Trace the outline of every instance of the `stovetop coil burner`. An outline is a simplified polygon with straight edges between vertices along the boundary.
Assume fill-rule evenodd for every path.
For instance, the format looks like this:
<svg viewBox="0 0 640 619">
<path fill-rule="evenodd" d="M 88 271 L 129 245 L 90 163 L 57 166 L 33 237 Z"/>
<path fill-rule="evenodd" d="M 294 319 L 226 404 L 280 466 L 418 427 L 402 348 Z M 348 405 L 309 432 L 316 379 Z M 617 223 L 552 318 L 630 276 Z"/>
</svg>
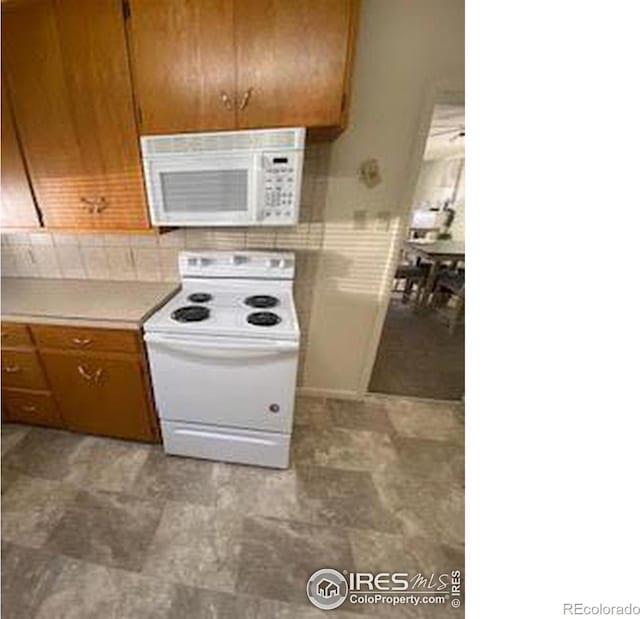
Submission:
<svg viewBox="0 0 640 619">
<path fill-rule="evenodd" d="M 244 300 L 244 304 L 250 307 L 263 309 L 266 308 L 271 308 L 276 306 L 279 304 L 279 300 L 277 298 L 270 295 L 253 295 L 248 297 Z"/>
<path fill-rule="evenodd" d="M 281 318 L 276 313 L 270 312 L 264 311 L 266 312 L 253 312 L 247 316 L 247 322 L 254 325 L 259 326 L 273 326 L 281 322 Z"/>
<path fill-rule="evenodd" d="M 208 293 L 203 293 L 198 292 L 190 294 L 187 298 L 188 300 L 195 303 L 204 303 L 208 302 L 212 300 L 212 295 Z"/>
<path fill-rule="evenodd" d="M 179 322 L 195 322 L 207 319 L 210 315 L 210 310 L 206 307 L 193 305 L 195 306 L 185 306 L 177 309 L 170 315 L 173 319 Z"/>
</svg>

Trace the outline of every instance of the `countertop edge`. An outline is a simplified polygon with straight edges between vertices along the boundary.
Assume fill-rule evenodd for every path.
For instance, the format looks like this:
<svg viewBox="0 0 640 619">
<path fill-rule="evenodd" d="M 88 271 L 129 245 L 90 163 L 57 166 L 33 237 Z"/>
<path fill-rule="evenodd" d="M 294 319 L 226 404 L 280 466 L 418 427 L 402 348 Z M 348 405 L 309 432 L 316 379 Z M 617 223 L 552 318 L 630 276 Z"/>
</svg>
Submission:
<svg viewBox="0 0 640 619">
<path fill-rule="evenodd" d="M 140 331 L 145 321 L 158 309 L 179 292 L 181 287 L 178 281 L 172 289 L 160 294 L 139 317 L 134 319 L 101 317 L 86 317 L 60 314 L 56 315 L 48 315 L 40 313 L 31 314 L 27 312 L 11 313 L 0 312 L 0 320 L 15 323 L 37 324 L 92 328 L 118 329 Z"/>
<path fill-rule="evenodd" d="M 140 331 L 144 321 L 124 321 L 104 319 L 87 319 L 72 317 L 54 317 L 38 315 L 22 314 L 1 314 L 0 319 L 4 322 L 8 322 L 26 324 L 35 324 L 65 326 L 75 326 L 89 328 L 104 328 L 130 330 Z"/>
</svg>

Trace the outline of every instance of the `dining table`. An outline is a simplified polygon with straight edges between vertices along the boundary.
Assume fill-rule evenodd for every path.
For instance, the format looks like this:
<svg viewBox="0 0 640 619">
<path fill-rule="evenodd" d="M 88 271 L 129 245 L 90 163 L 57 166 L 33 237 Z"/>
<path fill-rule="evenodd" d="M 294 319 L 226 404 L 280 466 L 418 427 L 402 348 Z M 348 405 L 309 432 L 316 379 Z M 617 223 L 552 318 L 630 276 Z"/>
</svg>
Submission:
<svg viewBox="0 0 640 619">
<path fill-rule="evenodd" d="M 425 304 L 429 299 L 434 290 L 436 278 L 440 265 L 444 262 L 452 262 L 454 265 L 465 260 L 465 245 L 464 241 L 445 240 L 427 241 L 420 239 L 409 239 L 404 242 L 404 247 L 405 253 L 410 253 L 423 260 L 428 261 L 432 265 L 424 282 L 418 288 L 415 304 L 416 311 Z"/>
</svg>

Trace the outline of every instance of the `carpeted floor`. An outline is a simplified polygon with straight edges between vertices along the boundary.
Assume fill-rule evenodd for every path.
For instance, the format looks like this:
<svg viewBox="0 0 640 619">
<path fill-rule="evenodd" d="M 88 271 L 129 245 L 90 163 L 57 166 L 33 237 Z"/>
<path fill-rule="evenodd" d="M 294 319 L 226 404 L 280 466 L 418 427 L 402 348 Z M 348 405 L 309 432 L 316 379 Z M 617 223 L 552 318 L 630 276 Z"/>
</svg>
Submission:
<svg viewBox="0 0 640 619">
<path fill-rule="evenodd" d="M 393 298 L 389 307 L 377 356 L 369 387 L 370 392 L 446 400 L 459 400 L 464 393 L 464 325 L 459 326 L 453 337 L 449 334 L 446 324 L 431 311 L 418 314 L 414 313 L 412 304 L 402 304 L 399 298 Z"/>
</svg>

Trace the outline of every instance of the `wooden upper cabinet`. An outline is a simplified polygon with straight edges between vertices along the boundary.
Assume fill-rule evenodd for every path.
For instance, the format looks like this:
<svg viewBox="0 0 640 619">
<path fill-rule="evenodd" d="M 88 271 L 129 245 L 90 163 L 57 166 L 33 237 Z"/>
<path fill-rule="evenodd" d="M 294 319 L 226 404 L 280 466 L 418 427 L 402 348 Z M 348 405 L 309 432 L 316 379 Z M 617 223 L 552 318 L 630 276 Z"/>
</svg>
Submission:
<svg viewBox="0 0 640 619">
<path fill-rule="evenodd" d="M 343 107 L 346 103 L 355 15 L 356 3 L 345 0 L 241 0 L 236 2 L 237 90 L 239 99 L 238 110 L 238 125 L 243 128 L 274 126 L 338 127 L 342 124 Z"/>
<path fill-rule="evenodd" d="M 2 82 L 1 119 L 1 196 L 0 223 L 3 227 L 32 228 L 40 227 L 40 223 L 27 175 L 13 120 L 10 104 L 5 90 L 4 81 Z"/>
<path fill-rule="evenodd" d="M 37 202 L 47 228 L 118 229 L 143 229 L 149 227 L 144 191 L 121 0 L 26 0 L 21 2 L 4 2 L 2 9 L 2 42 L 3 66 L 17 126 Z"/>
<path fill-rule="evenodd" d="M 235 98 L 235 59 L 233 29 L 233 0 L 131 0 L 129 26 L 132 65 L 136 94 L 140 110 L 142 134 L 177 133 L 188 131 L 206 131 L 212 129 L 233 129 L 236 125 Z"/>
<path fill-rule="evenodd" d="M 135 89 L 142 119 L 142 134 L 171 133 L 285 126 L 304 126 L 312 128 L 343 128 L 346 124 L 349 88 L 358 13 L 358 0 L 130 0 L 130 15 L 128 30 Z"/>
</svg>

